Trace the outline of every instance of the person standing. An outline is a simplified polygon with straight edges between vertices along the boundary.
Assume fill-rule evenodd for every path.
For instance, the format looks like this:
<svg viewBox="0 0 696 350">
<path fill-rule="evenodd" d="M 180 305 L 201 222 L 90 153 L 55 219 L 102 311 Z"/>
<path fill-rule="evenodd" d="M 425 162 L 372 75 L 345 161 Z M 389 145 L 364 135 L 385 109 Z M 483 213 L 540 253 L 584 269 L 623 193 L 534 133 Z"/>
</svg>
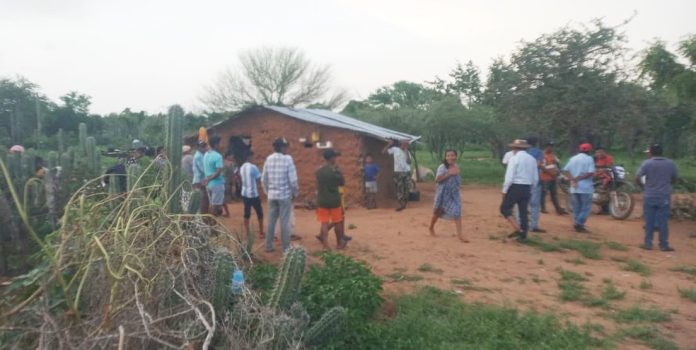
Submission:
<svg viewBox="0 0 696 350">
<path fill-rule="evenodd" d="M 530 224 L 532 232 L 542 233 L 547 231 L 539 227 L 539 223 L 541 206 L 541 200 L 542 188 L 541 183 L 538 183 L 533 186 L 529 203 L 531 220 Z M 527 141 L 530 147 L 526 152 L 533 157 L 534 157 L 537 163 L 537 172 L 540 172 L 544 165 L 544 158 L 543 153 L 537 146 L 538 138 L 533 136 L 534 137 L 528 137 Z"/>
<path fill-rule="evenodd" d="M 454 150 L 447 150 L 442 164 L 438 167 L 435 180 L 437 184 L 437 188 L 434 201 L 433 214 L 429 229 L 431 235 L 435 236 L 434 227 L 439 218 L 455 221 L 457 235 L 460 241 L 467 243 L 469 242 L 463 234 L 462 230 L 461 213 L 461 199 L 460 190 L 461 180 L 457 163 L 458 153 Z"/>
<path fill-rule="evenodd" d="M 204 157 L 208 150 L 208 144 L 204 141 L 198 141 L 197 150 L 194 155 L 193 160 L 193 174 L 192 187 L 198 191 L 199 195 L 192 198 L 191 212 L 197 212 L 201 214 L 207 214 L 209 210 L 209 200 L 206 187 L 202 183 L 203 179 L 205 178 Z"/>
<path fill-rule="evenodd" d="M 377 176 L 379 172 L 379 167 L 374 161 L 372 155 L 366 154 L 364 161 L 363 171 L 364 179 L 365 199 L 366 209 L 375 209 L 377 206 L 376 197 L 378 190 L 377 180 Z"/>
<path fill-rule="evenodd" d="M 273 240 L 275 233 L 276 222 L 280 220 L 282 246 L 284 252 L 289 246 L 291 233 L 290 220 L 292 209 L 292 202 L 299 192 L 299 188 L 297 174 L 294 162 L 291 156 L 286 154 L 289 144 L 286 139 L 280 137 L 273 140 L 273 144 L 274 153 L 268 156 L 264 164 L 262 174 L 262 184 L 268 199 L 269 213 L 269 218 L 268 229 L 266 237 L 266 252 L 273 252 Z"/>
<path fill-rule="evenodd" d="M 538 185 L 539 179 L 539 175 L 536 159 L 524 151 L 530 147 L 526 140 L 517 139 L 509 145 L 512 149 L 513 155 L 510 159 L 506 168 L 504 184 L 502 189 L 503 199 L 500 208 L 500 212 L 515 231 L 508 236 L 510 238 L 516 237 L 519 242 L 525 241 L 527 237 L 528 227 L 528 207 L 529 201 L 533 187 Z M 519 212 L 519 225 L 517 220 L 514 216 L 512 210 L 516 204 Z"/>
<path fill-rule="evenodd" d="M 556 180 L 560 171 L 560 162 L 553 150 L 554 142 L 547 142 L 544 148 L 544 165 L 540 175 L 542 192 L 541 195 L 541 213 L 547 213 L 546 208 L 546 194 L 549 193 L 553 205 L 557 214 L 560 215 L 564 215 L 568 213 L 559 205 Z"/>
<path fill-rule="evenodd" d="M 570 189 L 574 226 L 575 232 L 585 233 L 590 232 L 586 229 L 585 224 L 592 208 L 592 198 L 594 190 L 593 182 L 593 178 L 595 170 L 595 164 L 593 158 L 589 155 L 592 151 L 592 145 L 588 143 L 584 143 L 579 146 L 579 153 L 571 158 L 563 169 L 563 173 L 566 178 L 570 180 L 571 185 Z"/>
<path fill-rule="evenodd" d="M 337 245 L 337 249 L 344 249 L 349 241 L 344 236 L 344 213 L 341 195 L 339 188 L 345 184 L 344 178 L 340 171 L 336 165 L 336 157 L 340 156 L 340 153 L 331 148 L 323 150 L 324 165 L 315 172 L 317 183 L 317 218 L 321 225 L 319 239 L 325 249 L 330 250 L 327 240 L 330 228 L 333 227 L 335 233 Z"/>
<path fill-rule="evenodd" d="M 675 251 L 668 243 L 669 234 L 668 225 L 671 207 L 671 199 L 672 185 L 676 183 L 678 176 L 677 168 L 673 161 L 667 158 L 663 157 L 663 150 L 661 144 L 654 144 L 649 147 L 648 152 L 650 158 L 643 162 L 636 173 L 636 183 L 643 188 L 643 213 L 645 225 L 645 231 L 644 242 L 641 248 L 648 250 L 652 250 L 653 242 L 653 235 L 656 227 L 659 232 L 659 246 L 661 251 Z M 645 185 L 640 179 L 645 176 Z"/>
<path fill-rule="evenodd" d="M 191 147 L 185 144 L 182 148 L 182 157 L 181 161 L 182 171 L 186 179 L 190 182 L 192 182 L 194 177 L 193 172 L 193 156 L 191 153 Z"/>
<path fill-rule="evenodd" d="M 397 198 L 400 206 L 395 211 L 401 211 L 406 208 L 409 196 L 410 174 L 410 165 L 411 161 L 408 147 L 409 143 L 406 141 L 390 140 L 383 150 L 383 153 L 393 156 L 394 162 L 394 181 L 396 186 Z"/>
<path fill-rule="evenodd" d="M 265 236 L 263 227 L 263 212 L 258 191 L 257 183 L 261 178 L 261 174 L 256 166 L 251 161 L 254 152 L 249 151 L 246 155 L 246 159 L 239 171 L 241 179 L 241 196 L 243 201 L 244 209 L 243 215 L 246 232 L 248 237 L 250 234 L 250 224 L 251 208 L 253 208 L 257 217 L 259 228 L 259 237 L 264 238 Z"/>
<path fill-rule="evenodd" d="M 218 216 L 222 215 L 222 208 L 224 204 L 225 186 L 223 171 L 224 168 L 222 155 L 220 153 L 220 137 L 216 136 L 210 137 L 210 150 L 205 155 L 203 160 L 205 176 L 201 182 L 202 185 L 206 187 L 213 215 Z"/>
</svg>

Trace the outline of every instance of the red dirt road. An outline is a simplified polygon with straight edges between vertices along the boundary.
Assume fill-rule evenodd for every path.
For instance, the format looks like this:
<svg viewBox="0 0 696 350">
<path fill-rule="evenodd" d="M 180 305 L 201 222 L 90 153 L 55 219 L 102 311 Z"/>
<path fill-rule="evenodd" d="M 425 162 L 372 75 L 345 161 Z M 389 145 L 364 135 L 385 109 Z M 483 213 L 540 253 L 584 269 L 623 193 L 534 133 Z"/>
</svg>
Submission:
<svg viewBox="0 0 696 350">
<path fill-rule="evenodd" d="M 386 293 L 404 293 L 426 284 L 454 291 L 465 301 L 515 306 L 522 309 L 555 312 L 577 323 L 591 322 L 601 324 L 609 334 L 620 328 L 609 316 L 618 310 L 638 304 L 644 307 L 652 305 L 672 313 L 672 321 L 660 324 L 660 330 L 683 348 L 696 346 L 696 303 L 680 297 L 677 288 L 696 288 L 696 277 L 669 269 L 683 265 L 696 266 L 696 239 L 688 236 L 696 231 L 695 222 L 670 222 L 670 242 L 677 252 L 644 251 L 637 247 L 642 241 L 641 202 L 637 203 L 633 216 L 623 222 L 604 216 L 591 215 L 587 224 L 592 234 L 578 234 L 573 231 L 571 217 L 552 214 L 541 214 L 540 226 L 549 232 L 537 235 L 547 241 L 570 239 L 587 240 L 599 243 L 614 241 L 630 247 L 628 251 L 618 251 L 602 246 L 600 260 L 585 259 L 577 251 L 545 252 L 504 238 L 511 231 L 498 212 L 501 196 L 497 187 L 465 186 L 462 190 L 464 231 L 471 243 L 462 243 L 454 235 L 454 223 L 441 220 L 436 227 L 437 237 L 429 236 L 427 228 L 430 219 L 434 184 L 421 184 L 421 201 L 412 203 L 402 212 L 395 212 L 392 207 L 367 211 L 362 208 L 348 209 L 345 222 L 356 227 L 346 232 L 354 238 L 343 253 L 367 262 L 376 274 L 384 276 Z M 601 294 L 605 279 L 611 279 L 618 290 L 627 292 L 624 300 L 612 301 L 609 309 L 585 307 L 581 302 L 563 302 L 559 301 L 558 268 L 582 273 L 589 280 L 583 285 L 594 297 Z M 319 230 L 313 211 L 296 209 L 296 232 L 304 239 L 298 242 L 312 252 L 320 250 L 321 246 L 314 236 Z M 648 278 L 622 269 L 625 259 L 636 259 L 649 266 L 653 273 Z M 241 227 L 241 205 L 235 203 L 229 206 L 234 217 L 224 221 L 235 232 Z M 264 253 L 262 243 L 256 242 L 255 253 L 270 261 L 279 261 L 280 252 Z M 644 348 L 627 340 L 620 348 Z M 639 286 L 644 279 L 651 282 L 652 288 L 642 290 Z M 452 280 L 467 280 L 471 283 L 468 287 L 454 284 Z M 435 271 L 419 271 L 419 266 L 429 263 Z M 398 279 L 398 273 L 412 278 Z M 581 260 L 583 264 L 574 264 L 570 260 Z"/>
</svg>

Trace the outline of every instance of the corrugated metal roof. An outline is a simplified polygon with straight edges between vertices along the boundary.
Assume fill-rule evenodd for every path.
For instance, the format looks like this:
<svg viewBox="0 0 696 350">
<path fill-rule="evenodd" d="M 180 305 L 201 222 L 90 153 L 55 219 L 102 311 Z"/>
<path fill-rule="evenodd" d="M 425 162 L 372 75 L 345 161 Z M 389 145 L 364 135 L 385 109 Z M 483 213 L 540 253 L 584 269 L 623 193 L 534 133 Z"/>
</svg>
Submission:
<svg viewBox="0 0 696 350">
<path fill-rule="evenodd" d="M 263 107 L 291 117 L 308 122 L 333 127 L 345 129 L 361 133 L 381 139 L 390 139 L 405 140 L 412 142 L 419 139 L 420 137 L 385 128 L 349 117 L 344 115 L 325 110 L 315 109 L 300 109 L 284 107 L 270 106 Z"/>
</svg>

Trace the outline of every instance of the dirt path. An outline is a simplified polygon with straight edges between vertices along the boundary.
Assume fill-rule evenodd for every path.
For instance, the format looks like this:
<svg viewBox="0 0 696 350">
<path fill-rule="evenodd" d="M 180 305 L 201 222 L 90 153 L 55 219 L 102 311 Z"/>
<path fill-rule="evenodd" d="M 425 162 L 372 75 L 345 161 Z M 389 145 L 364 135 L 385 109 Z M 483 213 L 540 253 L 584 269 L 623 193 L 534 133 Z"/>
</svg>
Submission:
<svg viewBox="0 0 696 350">
<path fill-rule="evenodd" d="M 464 230 L 472 243 L 460 243 L 454 235 L 454 224 L 446 220 L 437 224 L 438 237 L 430 237 L 427 232 L 434 190 L 432 184 L 423 184 L 421 201 L 409 204 L 408 210 L 398 213 L 391 208 L 368 210 L 358 208 L 347 210 L 347 224 L 356 227 L 348 232 L 354 239 L 344 253 L 369 263 L 375 273 L 385 278 L 386 293 L 405 293 L 421 286 L 428 285 L 455 291 L 466 301 L 515 306 L 522 309 L 554 312 L 578 323 L 590 322 L 603 325 L 609 334 L 618 327 L 608 316 L 618 309 L 638 304 L 645 306 L 654 305 L 663 310 L 673 311 L 671 322 L 661 324 L 661 329 L 684 349 L 696 345 L 696 304 L 680 297 L 677 288 L 696 288 L 696 278 L 670 269 L 682 265 L 696 266 L 696 238 L 688 236 L 696 230 L 694 222 L 670 222 L 670 242 L 677 252 L 644 251 L 638 248 L 642 240 L 641 203 L 637 204 L 633 216 L 623 222 L 604 216 L 591 215 L 587 225 L 592 234 L 578 234 L 573 231 L 570 217 L 543 213 L 539 224 L 549 232 L 538 235 L 545 241 L 551 242 L 569 239 L 588 240 L 599 243 L 613 241 L 628 246 L 628 251 L 618 251 L 602 246 L 600 260 L 584 259 L 577 251 L 545 252 L 503 238 L 511 231 L 497 212 L 501 197 L 498 188 L 471 186 L 462 188 Z M 559 301 L 558 268 L 577 272 L 589 279 L 583 284 L 592 295 L 600 295 L 605 279 L 611 279 L 618 290 L 627 292 L 624 300 L 612 301 L 609 309 L 585 307 L 581 302 L 563 302 Z M 296 232 L 304 238 L 301 242 L 310 252 L 321 250 L 319 242 L 312 237 L 319 231 L 312 211 L 296 209 Z M 648 278 L 622 269 L 626 259 L 636 259 L 649 266 L 653 273 Z M 262 244 L 256 244 L 255 251 L 269 261 L 279 261 L 280 253 L 264 254 Z M 241 224 L 240 219 L 232 218 L 225 223 L 235 231 Z M 231 213 L 241 213 L 241 205 L 234 204 L 230 207 Z M 651 289 L 640 289 L 640 283 L 645 280 L 652 284 Z M 641 348 L 634 343 L 625 343 L 622 348 Z M 428 263 L 432 271 L 423 271 L 422 265 Z"/>
</svg>

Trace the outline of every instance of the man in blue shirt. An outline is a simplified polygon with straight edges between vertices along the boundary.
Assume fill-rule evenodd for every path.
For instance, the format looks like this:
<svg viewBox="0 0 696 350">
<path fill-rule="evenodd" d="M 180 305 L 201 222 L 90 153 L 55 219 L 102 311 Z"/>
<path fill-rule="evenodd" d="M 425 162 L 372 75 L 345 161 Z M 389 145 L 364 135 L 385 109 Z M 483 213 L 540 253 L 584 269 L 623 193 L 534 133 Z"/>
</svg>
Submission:
<svg viewBox="0 0 696 350">
<path fill-rule="evenodd" d="M 366 205 L 367 209 L 375 209 L 377 206 L 376 199 L 376 195 L 378 190 L 377 181 L 377 176 L 379 169 L 378 165 L 374 161 L 372 155 L 368 154 L 365 157 L 363 171 L 364 175 L 365 193 L 365 197 Z"/>
<path fill-rule="evenodd" d="M 574 226 L 576 232 L 586 233 L 589 232 L 585 227 L 586 221 L 591 211 L 592 205 L 592 196 L 594 191 L 593 178 L 595 170 L 594 159 L 589 155 L 592 151 L 592 145 L 588 143 L 584 143 L 579 146 L 579 153 L 571 158 L 563 169 L 563 175 L 570 180 L 571 184 L 570 190 L 572 198 L 572 203 Z"/>
<path fill-rule="evenodd" d="M 672 185 L 677 181 L 678 175 L 676 166 L 673 161 L 662 156 L 663 151 L 661 144 L 652 144 L 648 151 L 650 158 L 642 163 L 636 174 L 636 181 L 644 190 L 643 196 L 644 200 L 643 214 L 645 223 L 645 232 L 644 243 L 641 247 L 647 250 L 652 249 L 654 227 L 657 227 L 659 231 L 659 246 L 662 251 L 675 251 L 669 246 L 668 239 L 669 234 L 668 227 L 668 222 L 670 214 Z M 645 176 L 645 185 L 640 181 L 643 176 Z"/>
<path fill-rule="evenodd" d="M 530 200 L 529 203 L 531 218 L 530 224 L 532 232 L 542 233 L 547 231 L 539 227 L 539 219 L 541 207 L 541 199 L 542 189 L 541 182 L 532 187 Z M 527 139 L 528 144 L 531 146 L 526 152 L 536 160 L 538 172 L 544 167 L 544 158 L 543 153 L 538 147 L 537 149 L 538 137 L 532 136 Z"/>
<path fill-rule="evenodd" d="M 214 135 L 210 140 L 210 149 L 205 155 L 203 160 L 205 176 L 201 183 L 203 185 L 207 188 L 210 204 L 213 208 L 212 212 L 215 216 L 219 216 L 222 212 L 222 208 L 224 201 L 224 194 L 225 190 L 224 183 L 224 177 L 222 173 L 224 165 L 222 157 L 219 152 L 220 144 L 220 137 Z"/>
</svg>

